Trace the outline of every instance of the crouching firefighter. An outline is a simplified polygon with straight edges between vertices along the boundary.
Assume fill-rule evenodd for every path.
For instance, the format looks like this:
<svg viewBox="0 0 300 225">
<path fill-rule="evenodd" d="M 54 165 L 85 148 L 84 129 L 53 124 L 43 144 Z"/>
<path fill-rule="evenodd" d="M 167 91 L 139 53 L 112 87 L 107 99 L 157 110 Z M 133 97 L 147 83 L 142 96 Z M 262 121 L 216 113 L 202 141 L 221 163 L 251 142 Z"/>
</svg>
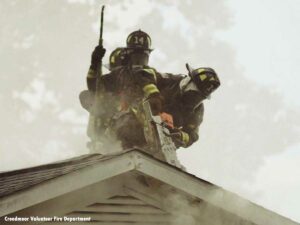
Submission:
<svg viewBox="0 0 300 225">
<path fill-rule="evenodd" d="M 162 111 L 172 115 L 174 123 L 168 126 L 171 136 L 177 147 L 188 147 L 198 140 L 199 127 L 203 120 L 204 108 L 203 101 L 210 98 L 210 96 L 220 85 L 220 81 L 215 71 L 211 68 L 202 67 L 204 68 L 192 69 L 187 63 L 186 65 L 188 72 L 188 76 L 179 75 L 175 75 L 167 73 L 161 73 L 158 77 L 158 87 L 162 96 L 165 99 Z"/>
</svg>

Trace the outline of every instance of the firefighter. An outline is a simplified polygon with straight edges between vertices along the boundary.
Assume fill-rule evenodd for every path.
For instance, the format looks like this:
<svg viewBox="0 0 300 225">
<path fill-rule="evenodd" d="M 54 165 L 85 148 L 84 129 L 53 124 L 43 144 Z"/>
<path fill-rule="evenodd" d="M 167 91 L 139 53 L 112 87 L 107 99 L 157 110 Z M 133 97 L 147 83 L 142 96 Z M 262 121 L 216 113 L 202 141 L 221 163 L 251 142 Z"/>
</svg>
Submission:
<svg viewBox="0 0 300 225">
<path fill-rule="evenodd" d="M 160 113 L 162 108 L 162 98 L 156 85 L 157 76 L 156 71 L 148 66 L 149 57 L 152 50 L 151 48 L 151 39 L 148 34 L 140 30 L 130 33 L 127 39 L 127 45 L 124 51 L 126 56 L 124 61 L 125 63 L 121 69 L 112 74 L 114 82 L 108 82 L 113 84 L 109 90 L 120 95 L 120 111 L 113 116 L 109 127 L 115 132 L 117 139 L 121 141 L 123 149 L 131 148 L 137 146 L 144 146 L 146 142 L 144 134 L 142 122 L 140 117 L 141 107 L 141 103 L 143 99 L 148 99 L 150 103 L 153 113 L 156 114 Z"/>
<path fill-rule="evenodd" d="M 110 119 L 108 127 L 115 133 L 117 139 L 121 141 L 123 149 L 139 146 L 145 144 L 145 139 L 143 135 L 143 128 L 137 118 L 137 114 L 141 101 L 145 98 L 149 100 L 153 113 L 156 114 L 160 113 L 162 108 L 162 98 L 156 84 L 157 76 L 156 71 L 148 66 L 149 56 L 152 50 L 151 48 L 151 39 L 148 34 L 140 30 L 132 32 L 129 36 L 128 35 L 126 48 L 122 48 L 116 49 L 115 54 L 111 55 L 110 60 L 110 73 L 101 76 L 101 82 L 104 87 L 104 95 L 108 94 L 112 97 L 117 98 L 119 103 L 113 110 L 107 104 L 103 103 L 106 112 L 111 111 Z M 103 56 L 106 50 L 96 47 L 92 54 L 91 65 L 87 77 L 87 83 L 89 92 L 92 96 L 96 89 L 96 72 L 97 64 Z M 91 103 L 84 107 L 90 110 Z M 104 98 L 110 103 L 116 101 L 110 101 L 110 98 Z"/>
<path fill-rule="evenodd" d="M 173 140 L 177 147 L 188 147 L 198 140 L 199 127 L 203 120 L 204 109 L 203 100 L 208 99 L 211 93 L 217 89 L 220 85 L 219 79 L 215 71 L 210 68 L 204 68 L 192 69 L 187 64 L 188 72 L 188 76 L 179 75 L 175 75 L 167 73 L 158 75 L 158 87 L 165 100 L 162 111 L 171 114 L 173 117 L 174 128 L 169 127 Z"/>
</svg>

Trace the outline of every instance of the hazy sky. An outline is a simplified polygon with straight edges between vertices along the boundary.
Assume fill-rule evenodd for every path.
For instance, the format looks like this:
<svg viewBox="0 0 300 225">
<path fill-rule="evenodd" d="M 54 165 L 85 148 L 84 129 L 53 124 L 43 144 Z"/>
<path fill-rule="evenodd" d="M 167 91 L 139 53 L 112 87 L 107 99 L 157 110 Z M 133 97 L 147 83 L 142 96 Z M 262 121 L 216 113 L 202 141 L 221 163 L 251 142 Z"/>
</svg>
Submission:
<svg viewBox="0 0 300 225">
<path fill-rule="evenodd" d="M 283 2 L 279 0 L 259 0 L 247 1 L 229 0 L 229 7 L 232 9 L 234 17 L 234 25 L 229 29 L 222 33 L 220 36 L 230 43 L 236 50 L 238 63 L 245 68 L 245 76 L 259 83 L 275 88 L 284 95 L 287 106 L 300 107 L 300 90 L 297 84 L 300 80 L 299 74 L 300 68 L 300 45 L 299 40 L 300 28 L 299 24 L 300 18 L 300 2 L 297 0 L 288 0 Z"/>
<path fill-rule="evenodd" d="M 213 67 L 219 74 L 222 84 L 210 101 L 206 101 L 204 121 L 200 129 L 200 140 L 190 148 L 178 150 L 180 159 L 190 172 L 277 212 L 300 222 L 300 91 L 298 87 L 300 70 L 299 61 L 300 4 L 298 0 L 254 0 L 250 1 L 226 0 L 155 1 L 141 0 L 108 1 L 74 0 L 65 1 L 55 0 L 1 0 L 0 5 L 0 50 L 1 84 L 0 101 L 1 105 L 0 170 L 8 170 L 36 165 L 87 153 L 85 145 L 87 138 L 85 132 L 89 114 L 79 106 L 78 93 L 86 88 L 85 77 L 89 64 L 91 52 L 98 41 L 99 9 L 101 4 L 106 3 L 104 37 L 104 44 L 109 54 L 115 47 L 124 46 L 127 34 L 139 28 L 149 33 L 152 38 L 154 50 L 149 63 L 162 72 L 185 73 L 185 63 L 189 62 L 193 67 L 208 66 Z"/>
<path fill-rule="evenodd" d="M 237 55 L 236 60 L 244 69 L 244 75 L 250 79 L 269 88 L 271 88 L 283 95 L 286 106 L 299 111 L 300 105 L 300 90 L 299 86 L 300 80 L 300 45 L 299 41 L 300 29 L 300 1 L 296 0 L 289 0 L 285 1 L 275 0 L 259 0 L 247 1 L 229 0 L 229 6 L 234 14 L 233 25 L 230 29 L 225 31 L 220 34 L 221 38 L 229 42 L 235 49 Z M 255 182 L 249 186 L 248 190 L 257 192 L 257 196 L 253 195 L 254 199 L 268 207 L 275 209 L 285 215 L 288 215 L 300 222 L 300 144 L 288 148 L 285 152 L 271 156 L 265 159 L 265 165 L 257 172 Z M 298 137 L 300 140 L 300 131 L 298 128 Z"/>
</svg>

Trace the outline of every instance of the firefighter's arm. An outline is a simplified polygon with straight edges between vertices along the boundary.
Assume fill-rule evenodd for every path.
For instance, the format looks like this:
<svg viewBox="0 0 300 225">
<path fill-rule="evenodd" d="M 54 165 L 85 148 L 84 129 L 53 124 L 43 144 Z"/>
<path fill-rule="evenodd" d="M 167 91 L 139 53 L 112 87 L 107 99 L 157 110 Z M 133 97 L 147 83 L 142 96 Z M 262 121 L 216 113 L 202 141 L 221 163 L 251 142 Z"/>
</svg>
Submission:
<svg viewBox="0 0 300 225">
<path fill-rule="evenodd" d="M 144 68 L 136 71 L 136 79 L 138 84 L 139 84 L 143 91 L 144 95 L 145 98 L 149 99 L 149 103 L 150 103 L 153 114 L 156 115 L 162 111 L 163 98 L 161 96 L 156 84 L 157 81 L 156 72 L 154 69 L 148 68 Z"/>
<path fill-rule="evenodd" d="M 88 90 L 94 92 L 96 91 L 97 71 L 98 64 L 100 63 L 104 55 L 106 50 L 101 46 L 96 46 L 92 53 L 91 58 L 91 62 L 87 76 L 87 82 Z"/>
<path fill-rule="evenodd" d="M 95 70 L 94 71 L 91 67 L 88 71 L 86 81 L 87 79 L 87 86 L 89 91 L 94 92 L 96 91 L 96 86 L 97 76 Z"/>
<path fill-rule="evenodd" d="M 92 69 L 90 68 L 86 77 L 88 90 L 84 91 L 80 93 L 79 97 L 82 107 L 89 111 L 89 113 L 94 103 L 95 99 L 96 86 L 97 78 L 96 72 Z M 111 91 L 110 89 L 113 83 L 111 80 L 112 80 L 112 76 L 111 74 L 108 74 L 104 75 L 99 78 L 103 84 L 104 86 L 104 91 L 103 89 L 100 93 L 101 96 L 105 95 L 106 91 Z"/>
<path fill-rule="evenodd" d="M 199 138 L 199 127 L 201 124 L 203 120 L 204 110 L 204 105 L 202 104 L 200 104 L 196 109 L 185 118 L 185 123 L 182 130 L 182 141 L 183 141 L 185 145 L 182 147 L 188 147 L 198 140 Z"/>
<path fill-rule="evenodd" d="M 157 77 L 156 72 L 154 69 L 150 68 L 139 68 L 141 69 L 136 69 L 135 74 L 135 79 L 141 88 L 142 88 L 144 95 L 146 98 L 153 94 L 158 93 L 159 93 L 159 91 L 156 84 L 157 82 Z"/>
<path fill-rule="evenodd" d="M 169 128 L 170 134 L 172 138 L 173 142 L 174 142 L 177 148 L 180 147 L 187 147 L 191 145 L 190 142 L 190 135 L 186 132 L 181 129 L 183 128 Z"/>
<path fill-rule="evenodd" d="M 105 74 L 100 77 L 101 81 L 100 81 L 103 85 L 104 86 L 104 90 L 108 92 L 112 92 L 116 91 L 115 80 L 116 78 L 114 73 L 112 71 L 111 73 Z M 89 91 L 93 93 L 95 93 L 96 89 L 97 76 L 95 71 L 94 70 L 90 68 L 87 75 L 87 86 Z"/>
</svg>

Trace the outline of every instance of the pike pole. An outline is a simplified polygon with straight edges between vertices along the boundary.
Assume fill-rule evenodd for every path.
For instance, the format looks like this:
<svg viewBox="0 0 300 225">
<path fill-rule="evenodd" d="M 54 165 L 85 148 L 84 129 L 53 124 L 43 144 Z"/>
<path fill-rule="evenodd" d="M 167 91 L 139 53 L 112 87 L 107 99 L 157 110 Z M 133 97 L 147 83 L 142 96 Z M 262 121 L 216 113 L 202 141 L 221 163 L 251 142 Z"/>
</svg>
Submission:
<svg viewBox="0 0 300 225">
<path fill-rule="evenodd" d="M 103 85 L 101 81 L 102 71 L 102 58 L 99 63 L 98 61 L 96 72 L 97 79 L 96 80 L 96 86 L 95 97 L 93 106 L 92 111 L 92 113 L 90 113 L 88 129 L 88 135 L 91 139 L 91 141 L 88 145 L 90 149 L 91 152 L 97 152 L 97 151 L 101 145 L 101 125 L 102 127 L 101 115 L 103 112 L 103 89 L 104 89 Z M 102 48 L 103 48 L 103 30 L 104 10 L 105 6 L 103 5 L 101 9 L 100 26 L 100 33 L 98 45 Z"/>
<path fill-rule="evenodd" d="M 101 87 L 101 83 L 100 79 L 102 75 L 102 57 L 101 60 L 98 64 L 97 67 L 97 72 L 96 70 L 97 75 L 96 90 L 96 104 L 97 102 L 97 98 L 99 97 L 99 93 L 100 93 L 102 88 Z M 104 12 L 105 6 L 103 5 L 101 10 L 100 25 L 100 31 L 99 44 L 98 44 L 102 49 L 103 47 L 103 26 Z"/>
</svg>

